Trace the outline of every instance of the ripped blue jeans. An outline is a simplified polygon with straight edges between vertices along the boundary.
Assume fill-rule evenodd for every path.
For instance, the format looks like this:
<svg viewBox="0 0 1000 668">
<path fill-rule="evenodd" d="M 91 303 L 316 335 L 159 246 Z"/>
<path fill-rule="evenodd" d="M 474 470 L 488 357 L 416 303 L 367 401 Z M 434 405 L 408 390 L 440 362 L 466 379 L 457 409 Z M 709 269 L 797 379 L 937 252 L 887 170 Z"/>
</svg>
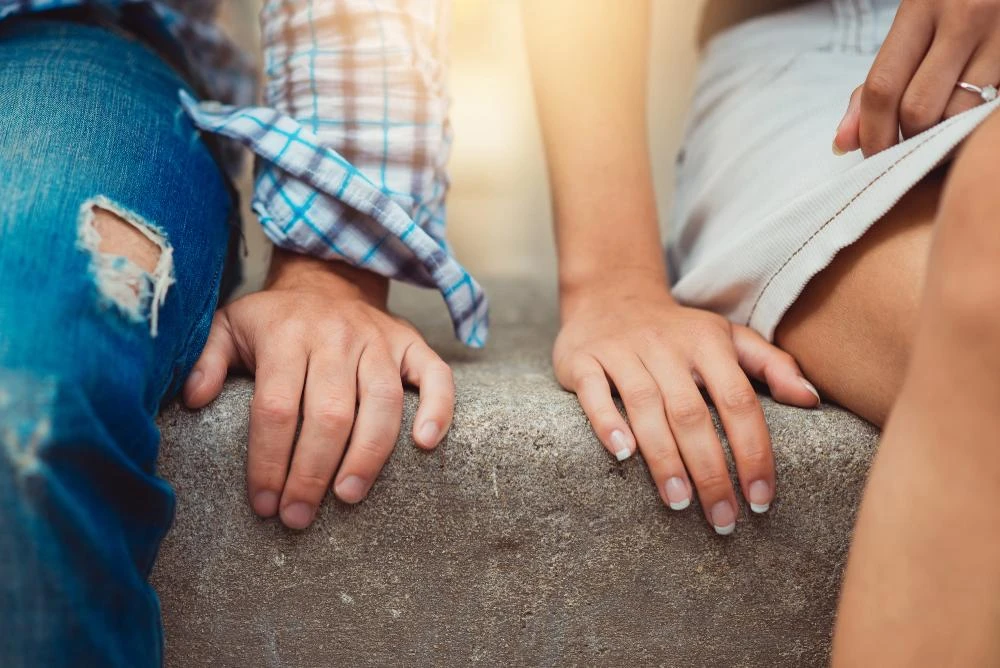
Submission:
<svg viewBox="0 0 1000 668">
<path fill-rule="evenodd" d="M 0 666 L 151 666 L 162 662 L 162 634 L 158 598 L 146 580 L 174 512 L 173 490 L 155 474 L 159 436 L 154 418 L 162 401 L 178 390 L 207 339 L 230 246 L 233 196 L 213 154 L 180 109 L 177 89 L 190 89 L 174 69 L 138 41 L 101 27 L 63 20 L 34 18 L 0 22 Z M 121 255 L 115 247 L 138 249 Z"/>
</svg>

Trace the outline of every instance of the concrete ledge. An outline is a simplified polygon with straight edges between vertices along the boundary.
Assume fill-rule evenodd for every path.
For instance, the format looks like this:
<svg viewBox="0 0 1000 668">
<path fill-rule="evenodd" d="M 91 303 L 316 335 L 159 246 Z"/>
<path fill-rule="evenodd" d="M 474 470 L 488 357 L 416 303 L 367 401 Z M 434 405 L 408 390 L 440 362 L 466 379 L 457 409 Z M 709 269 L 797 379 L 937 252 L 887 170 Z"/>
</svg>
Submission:
<svg viewBox="0 0 1000 668">
<path fill-rule="evenodd" d="M 817 666 L 825 664 L 839 580 L 855 510 L 877 438 L 874 427 L 836 408 L 800 411 L 763 400 L 778 458 L 779 496 L 767 516 L 753 516 L 745 506 L 734 537 L 715 537 L 696 506 L 677 514 L 661 505 L 641 460 L 618 464 L 599 446 L 573 396 L 562 391 L 551 376 L 549 350 L 555 331 L 553 293 L 529 282 L 493 282 L 493 338 L 487 352 L 471 352 L 454 343 L 437 296 L 401 289 L 398 309 L 417 322 L 453 366 L 458 386 L 457 414 L 447 441 L 433 454 L 419 452 L 407 436 L 416 396 L 408 396 L 404 437 L 368 500 L 354 509 L 328 501 L 312 529 L 297 534 L 253 517 L 245 500 L 244 467 L 250 380 L 231 381 L 220 399 L 199 414 L 172 406 L 162 415 L 162 474 L 176 486 L 179 498 L 177 523 L 163 547 L 154 579 L 163 603 L 169 666 L 304 666 L 416 664 Z"/>
</svg>

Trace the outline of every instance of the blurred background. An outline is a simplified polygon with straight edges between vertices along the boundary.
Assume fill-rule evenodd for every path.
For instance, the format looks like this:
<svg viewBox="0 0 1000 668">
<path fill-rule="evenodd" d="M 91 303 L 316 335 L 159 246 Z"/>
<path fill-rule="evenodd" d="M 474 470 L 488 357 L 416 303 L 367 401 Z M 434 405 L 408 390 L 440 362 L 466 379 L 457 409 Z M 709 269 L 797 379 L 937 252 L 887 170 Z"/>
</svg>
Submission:
<svg viewBox="0 0 1000 668">
<path fill-rule="evenodd" d="M 476 275 L 520 275 L 555 277 L 554 255 L 548 194 L 539 127 L 536 122 L 520 17 L 519 0 L 454 0 L 451 68 L 452 120 L 456 134 L 450 166 L 453 183 L 449 198 L 449 236 L 461 261 Z M 678 147 L 695 72 L 702 15 L 707 0 L 654 0 L 649 110 L 651 151 L 662 223 L 667 220 L 672 191 L 674 158 Z M 241 44 L 258 44 L 257 15 L 259 0 L 233 0 L 225 5 L 224 23 Z M 263 279 L 269 248 L 258 226 L 248 212 L 247 234 L 251 255 L 243 292 L 257 288 Z"/>
</svg>

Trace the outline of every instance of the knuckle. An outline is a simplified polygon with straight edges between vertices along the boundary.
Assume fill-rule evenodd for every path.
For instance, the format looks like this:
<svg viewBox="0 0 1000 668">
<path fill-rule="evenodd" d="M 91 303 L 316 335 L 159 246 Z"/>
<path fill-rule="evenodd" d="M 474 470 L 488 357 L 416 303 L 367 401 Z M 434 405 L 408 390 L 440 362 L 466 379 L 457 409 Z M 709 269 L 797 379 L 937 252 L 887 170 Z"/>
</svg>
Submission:
<svg viewBox="0 0 1000 668">
<path fill-rule="evenodd" d="M 298 407 L 297 402 L 289 398 L 274 394 L 267 394 L 253 397 L 251 408 L 251 415 L 260 421 L 281 426 L 297 421 L 298 417 Z"/>
<path fill-rule="evenodd" d="M 863 87 L 862 104 L 877 109 L 885 109 L 891 107 L 895 102 L 897 94 L 897 85 L 890 76 L 879 70 L 873 70 L 869 75 Z"/>
<path fill-rule="evenodd" d="M 722 408 L 731 413 L 741 415 L 754 414 L 758 409 L 758 401 L 757 394 L 749 384 L 741 384 L 739 385 L 725 389 L 722 394 Z"/>
<path fill-rule="evenodd" d="M 440 375 L 442 379 L 448 382 L 449 384 L 454 385 L 454 375 L 450 365 L 439 359 L 432 363 L 431 370 L 436 374 Z"/>
<path fill-rule="evenodd" d="M 304 494 L 312 497 L 324 494 L 330 483 L 331 475 L 327 475 L 315 472 L 297 472 L 289 477 L 286 487 L 289 493 L 300 494 Z"/>
<path fill-rule="evenodd" d="M 731 323 L 722 316 L 718 316 L 713 314 L 702 322 L 696 337 L 699 342 L 699 349 L 702 351 L 709 350 L 708 354 L 712 355 L 716 354 L 716 348 L 720 345 L 729 345 L 732 341 L 732 334 Z"/>
<path fill-rule="evenodd" d="M 642 329 L 637 335 L 639 340 L 646 346 L 652 348 L 662 345 L 670 339 L 667 328 L 659 324 L 653 324 Z"/>
<path fill-rule="evenodd" d="M 700 425 L 710 418 L 707 407 L 701 397 L 682 398 L 676 399 L 667 403 L 667 414 L 671 423 L 679 427 L 688 427 Z"/>
<path fill-rule="evenodd" d="M 893 145 L 884 139 L 876 136 L 869 131 L 866 135 L 863 130 L 863 135 L 861 139 L 861 146 L 862 154 L 867 157 L 875 155 L 891 147 Z"/>
<path fill-rule="evenodd" d="M 357 327 L 349 320 L 338 316 L 334 316 L 326 319 L 322 325 L 323 334 L 323 344 L 332 350 L 345 350 L 349 348 L 351 344 L 358 336 Z"/>
<path fill-rule="evenodd" d="M 752 471 L 757 472 L 770 468 L 773 463 L 772 452 L 767 448 L 762 448 L 758 447 L 742 452 L 739 457 L 741 465 Z"/>
<path fill-rule="evenodd" d="M 350 449 L 354 456 L 360 456 L 364 462 L 379 461 L 385 459 L 388 454 L 392 450 L 393 444 L 383 443 L 371 438 L 361 438 L 351 444 Z"/>
<path fill-rule="evenodd" d="M 707 321 L 710 326 L 722 333 L 730 336 L 732 332 L 732 323 L 723 316 L 714 313 L 709 315 L 709 317 Z"/>
<path fill-rule="evenodd" d="M 285 484 L 285 479 L 287 460 L 287 453 L 279 459 L 278 452 L 268 456 L 257 458 L 248 468 L 247 475 L 248 483 L 251 488 L 265 489 L 280 492 Z"/>
<path fill-rule="evenodd" d="M 724 469 L 716 469 L 715 467 L 699 471 L 691 471 L 690 474 L 693 481 L 701 496 L 712 498 L 718 498 L 728 495 L 732 487 L 732 483 L 728 471 Z"/>
<path fill-rule="evenodd" d="M 389 404 L 394 406 L 403 404 L 404 391 L 400 381 L 379 380 L 375 381 L 368 385 L 365 394 L 367 399 Z"/>
<path fill-rule="evenodd" d="M 601 410 L 595 413 L 593 417 L 593 422 L 598 432 L 603 433 L 608 432 L 619 427 L 623 420 L 622 416 L 616 409 L 610 409 Z"/>
<path fill-rule="evenodd" d="M 326 432 L 337 432 L 349 430 L 353 422 L 354 414 L 353 407 L 348 407 L 344 405 L 336 403 L 327 403 L 318 408 L 309 415 L 310 420 L 314 422 L 317 427 Z"/>
<path fill-rule="evenodd" d="M 292 316 L 280 321 L 275 330 L 277 337 L 284 340 L 291 340 L 300 341 L 305 338 L 306 330 L 305 323 L 298 317 Z"/>
<path fill-rule="evenodd" d="M 903 126 L 915 130 L 922 130 L 931 127 L 937 119 L 934 116 L 934 111 L 930 106 L 926 99 L 921 96 L 914 95 L 905 97 L 900 107 L 900 120 Z"/>
<path fill-rule="evenodd" d="M 634 407 L 643 408 L 661 404 L 661 396 L 658 388 L 655 384 L 649 383 L 632 384 L 628 389 L 623 392 L 622 397 L 626 404 Z"/>
<path fill-rule="evenodd" d="M 580 388 L 594 382 L 599 379 L 600 374 L 588 365 L 576 363 L 571 366 L 573 367 L 568 378 L 575 388 Z"/>
</svg>

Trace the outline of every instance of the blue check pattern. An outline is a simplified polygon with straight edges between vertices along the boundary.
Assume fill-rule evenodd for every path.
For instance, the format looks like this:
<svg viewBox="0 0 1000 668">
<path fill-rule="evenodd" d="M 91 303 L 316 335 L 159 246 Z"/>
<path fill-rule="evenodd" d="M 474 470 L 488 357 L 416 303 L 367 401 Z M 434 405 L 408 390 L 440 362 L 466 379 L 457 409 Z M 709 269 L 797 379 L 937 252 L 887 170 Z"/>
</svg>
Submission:
<svg viewBox="0 0 1000 668">
<path fill-rule="evenodd" d="M 447 0 L 265 0 L 261 20 L 265 72 L 264 105 L 255 107 L 255 66 L 212 23 L 218 3 L 214 0 L 0 0 L 0 19 L 22 13 L 88 5 L 109 9 L 138 4 L 150 8 L 182 47 L 191 75 L 212 100 L 199 102 L 181 90 L 181 104 L 198 127 L 249 148 L 257 157 L 253 207 L 268 237 L 278 246 L 329 260 L 339 260 L 394 279 L 438 289 L 443 294 L 458 338 L 471 347 L 484 346 L 488 332 L 488 304 L 482 288 L 455 258 L 445 238 L 445 197 L 448 185 L 446 165 L 451 143 L 446 78 Z"/>
</svg>

